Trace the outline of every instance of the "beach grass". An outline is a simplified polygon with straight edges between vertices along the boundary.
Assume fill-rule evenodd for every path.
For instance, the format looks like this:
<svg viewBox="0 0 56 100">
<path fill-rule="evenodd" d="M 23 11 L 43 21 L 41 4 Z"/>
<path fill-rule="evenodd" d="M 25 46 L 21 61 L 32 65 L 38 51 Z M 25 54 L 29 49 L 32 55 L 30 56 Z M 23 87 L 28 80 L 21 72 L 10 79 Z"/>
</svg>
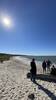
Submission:
<svg viewBox="0 0 56 100">
<path fill-rule="evenodd" d="M 0 60 L 1 64 L 2 62 L 10 59 L 11 55 L 9 54 L 4 54 L 0 53 Z"/>
</svg>

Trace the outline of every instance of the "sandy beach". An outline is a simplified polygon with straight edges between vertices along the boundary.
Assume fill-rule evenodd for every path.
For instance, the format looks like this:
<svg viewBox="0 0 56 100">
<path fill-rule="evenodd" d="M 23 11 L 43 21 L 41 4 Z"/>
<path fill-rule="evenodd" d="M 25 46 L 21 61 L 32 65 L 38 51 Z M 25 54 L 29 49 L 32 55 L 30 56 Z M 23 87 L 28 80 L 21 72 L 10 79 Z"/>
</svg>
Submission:
<svg viewBox="0 0 56 100">
<path fill-rule="evenodd" d="M 56 100 L 56 83 L 51 81 L 51 82 L 38 79 L 37 81 L 36 79 L 36 83 L 35 85 L 32 81 L 31 83 L 31 80 L 27 78 L 27 73 L 29 72 L 30 68 L 30 62 L 31 60 L 27 58 L 21 57 L 15 57 L 11 58 L 9 61 L 5 61 L 2 63 L 0 63 L 0 100 Z M 37 68 L 37 74 L 43 73 L 42 72 L 41 62 L 37 62 L 36 60 Z M 34 94 L 34 98 L 33 96 Z"/>
</svg>

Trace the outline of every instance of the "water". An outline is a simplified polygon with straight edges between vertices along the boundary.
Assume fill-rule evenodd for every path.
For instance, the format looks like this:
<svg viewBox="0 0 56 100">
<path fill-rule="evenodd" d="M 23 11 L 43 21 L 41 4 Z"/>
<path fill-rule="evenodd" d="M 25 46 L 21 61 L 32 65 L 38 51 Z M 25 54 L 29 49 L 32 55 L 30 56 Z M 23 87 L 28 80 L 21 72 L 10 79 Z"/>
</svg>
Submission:
<svg viewBox="0 0 56 100">
<path fill-rule="evenodd" d="M 38 61 L 42 61 L 41 62 L 45 60 L 48 60 L 48 58 L 51 62 L 56 64 L 56 56 L 24 56 L 31 59 L 34 58 Z"/>
</svg>

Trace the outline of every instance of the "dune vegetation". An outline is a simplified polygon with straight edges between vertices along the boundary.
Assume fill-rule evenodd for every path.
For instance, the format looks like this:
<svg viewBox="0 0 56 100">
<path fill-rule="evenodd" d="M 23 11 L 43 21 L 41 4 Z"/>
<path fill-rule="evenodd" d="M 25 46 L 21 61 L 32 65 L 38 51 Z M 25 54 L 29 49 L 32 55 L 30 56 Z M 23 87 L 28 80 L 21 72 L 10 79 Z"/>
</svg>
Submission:
<svg viewBox="0 0 56 100">
<path fill-rule="evenodd" d="M 0 53 L 0 62 L 2 63 L 4 61 L 9 60 L 12 55 L 8 54 L 4 54 Z"/>
</svg>

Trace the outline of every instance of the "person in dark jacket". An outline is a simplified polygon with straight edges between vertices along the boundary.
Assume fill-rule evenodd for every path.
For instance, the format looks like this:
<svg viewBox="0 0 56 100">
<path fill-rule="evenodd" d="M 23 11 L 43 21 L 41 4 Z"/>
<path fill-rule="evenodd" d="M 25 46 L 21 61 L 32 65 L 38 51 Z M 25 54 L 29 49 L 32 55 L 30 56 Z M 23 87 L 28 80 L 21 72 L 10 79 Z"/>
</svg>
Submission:
<svg viewBox="0 0 56 100">
<path fill-rule="evenodd" d="M 48 59 L 46 63 L 47 65 L 47 72 L 50 72 L 51 61 L 49 60 Z"/>
<path fill-rule="evenodd" d="M 43 72 L 44 73 L 46 73 L 46 64 L 45 59 L 42 64 Z"/>
<path fill-rule="evenodd" d="M 30 73 L 31 71 L 31 81 L 35 81 L 36 77 L 36 70 L 37 72 L 36 67 L 35 59 L 33 58 L 30 64 L 31 68 Z"/>
</svg>

